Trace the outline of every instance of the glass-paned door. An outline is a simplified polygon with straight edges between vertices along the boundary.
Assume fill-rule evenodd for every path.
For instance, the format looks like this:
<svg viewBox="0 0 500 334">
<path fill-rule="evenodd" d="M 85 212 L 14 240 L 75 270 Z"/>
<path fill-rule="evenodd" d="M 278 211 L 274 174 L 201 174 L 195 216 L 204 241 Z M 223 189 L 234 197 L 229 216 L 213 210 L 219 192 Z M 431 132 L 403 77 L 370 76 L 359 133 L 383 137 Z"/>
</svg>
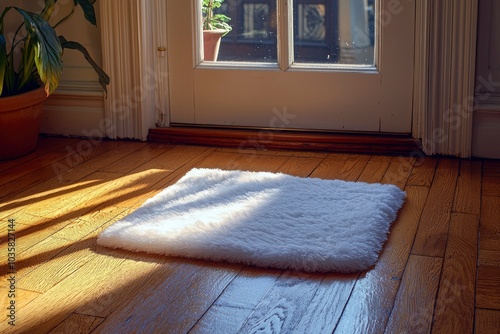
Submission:
<svg viewBox="0 0 500 334">
<path fill-rule="evenodd" d="M 232 30 L 222 38 L 217 61 L 204 61 L 201 19 L 201 0 L 171 0 L 168 5 L 171 118 L 173 123 L 218 126 L 305 129 L 410 133 L 411 129 L 415 5 L 413 0 L 225 0 L 217 12 L 229 16 Z"/>
</svg>

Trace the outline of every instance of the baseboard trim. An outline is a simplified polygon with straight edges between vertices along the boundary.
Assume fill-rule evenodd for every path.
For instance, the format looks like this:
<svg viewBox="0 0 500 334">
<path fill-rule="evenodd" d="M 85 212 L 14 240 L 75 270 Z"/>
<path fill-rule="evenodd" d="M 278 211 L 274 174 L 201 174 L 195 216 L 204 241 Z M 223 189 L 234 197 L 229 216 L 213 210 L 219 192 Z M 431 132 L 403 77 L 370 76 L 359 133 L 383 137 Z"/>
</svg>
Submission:
<svg viewBox="0 0 500 334">
<path fill-rule="evenodd" d="M 500 111 L 493 108 L 489 110 L 476 110 L 474 114 L 473 140 L 472 143 L 472 154 L 474 157 L 494 159 L 500 159 L 500 148 L 498 144 L 500 140 Z"/>
<path fill-rule="evenodd" d="M 413 139 L 410 135 L 364 134 L 341 133 L 308 131 L 295 131 L 260 129 L 211 128 L 179 126 L 180 127 L 158 128 L 149 129 L 148 141 L 176 144 L 201 145 L 223 147 L 230 147 L 249 150 L 296 150 L 379 154 L 399 155 L 422 154 L 421 144 L 420 140 Z"/>
<path fill-rule="evenodd" d="M 82 91 L 78 93 L 61 90 L 51 95 L 46 101 L 44 105 L 44 112 L 40 132 L 47 134 L 81 136 L 86 136 L 90 134 L 94 137 L 106 137 L 105 128 L 103 131 L 104 107 L 104 98 L 102 92 Z"/>
</svg>

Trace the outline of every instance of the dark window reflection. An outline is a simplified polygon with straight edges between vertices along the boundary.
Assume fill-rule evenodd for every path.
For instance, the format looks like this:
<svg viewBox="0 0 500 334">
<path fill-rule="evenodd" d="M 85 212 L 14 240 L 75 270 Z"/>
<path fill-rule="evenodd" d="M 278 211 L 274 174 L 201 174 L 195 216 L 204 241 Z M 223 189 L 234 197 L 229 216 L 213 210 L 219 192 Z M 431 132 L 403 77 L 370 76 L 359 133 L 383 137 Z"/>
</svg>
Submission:
<svg viewBox="0 0 500 334">
<path fill-rule="evenodd" d="M 364 64 L 370 65 L 374 63 L 375 28 L 375 0 L 294 0 L 293 17 L 294 62 L 299 63 Z M 231 23 L 233 30 L 223 38 L 219 56 L 221 61 L 277 62 L 277 52 L 276 0 L 226 0 L 220 11 L 232 18 Z"/>
<path fill-rule="evenodd" d="M 276 0 L 225 0 L 220 11 L 230 17 L 233 30 L 222 39 L 218 60 L 223 61 L 275 62 L 277 61 L 277 38 L 276 15 Z"/>
</svg>

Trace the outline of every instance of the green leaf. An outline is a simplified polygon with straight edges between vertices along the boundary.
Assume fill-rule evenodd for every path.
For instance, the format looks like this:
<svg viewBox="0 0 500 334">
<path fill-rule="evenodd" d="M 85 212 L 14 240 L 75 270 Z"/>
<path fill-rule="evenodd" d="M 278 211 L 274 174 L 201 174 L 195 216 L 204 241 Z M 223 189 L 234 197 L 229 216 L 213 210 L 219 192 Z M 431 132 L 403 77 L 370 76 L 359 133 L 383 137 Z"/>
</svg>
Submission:
<svg viewBox="0 0 500 334">
<path fill-rule="evenodd" d="M 102 68 L 98 66 L 84 46 L 77 42 L 71 41 L 67 41 L 63 36 L 59 36 L 59 39 L 63 48 L 72 49 L 76 50 L 82 53 L 88 62 L 94 69 L 97 73 L 99 78 L 99 82 L 105 93 L 107 96 L 107 87 L 110 83 L 110 79 L 109 77 Z"/>
<path fill-rule="evenodd" d="M 5 36 L 1 34 L 0 35 L 0 96 L 1 96 L 3 89 L 5 73 L 6 73 L 8 64 L 6 41 Z"/>
<path fill-rule="evenodd" d="M 80 5 L 84 13 L 84 15 L 87 20 L 88 21 L 95 26 L 97 23 L 96 16 L 93 3 L 96 1 L 84 0 L 74 0 L 75 7 L 76 5 Z"/>
<path fill-rule="evenodd" d="M 39 76 L 45 87 L 47 95 L 51 94 L 57 88 L 62 70 L 62 64 L 61 60 L 62 52 L 62 48 L 56 33 L 54 29 L 38 14 L 25 11 L 19 8 L 15 8 L 23 17 L 25 22 L 25 26 L 28 36 L 24 46 L 26 50 L 34 52 L 34 62 Z M 24 71 L 27 75 L 32 70 L 29 66 L 25 66 Z M 24 84 L 29 80 L 29 76 L 25 75 L 21 83 Z M 28 58 L 24 60 L 28 63 L 31 53 L 26 53 Z"/>
<path fill-rule="evenodd" d="M 226 30 L 226 34 L 232 30 L 232 27 L 227 23 L 232 19 L 227 16 L 223 14 L 219 13 L 214 13 L 214 9 L 220 8 L 224 0 L 203 0 L 202 6 L 203 28 L 205 30 L 210 30 L 219 29 Z"/>
<path fill-rule="evenodd" d="M 229 22 L 231 19 L 227 16 L 223 14 L 215 14 L 213 18 L 215 19 L 213 20 L 216 20 L 224 22 Z"/>
<path fill-rule="evenodd" d="M 47 21 L 49 20 L 54 10 L 57 0 L 45 0 L 45 5 L 41 13 L 40 14 L 43 19 Z"/>
</svg>

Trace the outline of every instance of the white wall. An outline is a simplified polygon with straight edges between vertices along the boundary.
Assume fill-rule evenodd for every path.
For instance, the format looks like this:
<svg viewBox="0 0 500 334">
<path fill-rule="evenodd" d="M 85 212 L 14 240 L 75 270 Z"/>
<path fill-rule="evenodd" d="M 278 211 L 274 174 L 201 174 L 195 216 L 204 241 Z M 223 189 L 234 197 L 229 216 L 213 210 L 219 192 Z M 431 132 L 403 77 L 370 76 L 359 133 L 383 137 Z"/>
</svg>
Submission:
<svg viewBox="0 0 500 334">
<path fill-rule="evenodd" d="M 474 113 L 474 120 L 472 150 L 473 156 L 488 158 L 500 158 L 500 1 L 496 0 L 480 0 L 479 16 L 478 45 L 476 76 L 476 100 L 477 106 Z"/>
<path fill-rule="evenodd" d="M 73 50 L 65 50 L 63 58 L 63 72 L 60 84 L 55 93 L 49 97 L 45 105 L 41 131 L 43 133 L 79 136 L 86 136 L 89 132 L 94 135 L 104 131 L 94 131 L 102 126 L 101 121 L 104 117 L 104 96 L 98 81 L 98 76 L 84 58 L 80 52 Z M 97 28 L 86 21 L 80 7 L 76 8 L 75 13 L 69 20 L 61 24 L 57 29 L 58 34 L 62 35 L 68 40 L 76 41 L 85 46 L 97 64 L 102 65 L 101 48 L 101 41 L 99 23 L 101 19 L 99 15 L 99 6 L 95 4 L 98 23 Z M 53 14 L 52 22 L 56 22 L 70 10 L 73 0 L 60 0 Z M 24 0 L 24 2 L 35 2 L 32 0 Z M 43 4 L 43 0 L 36 1 Z"/>
</svg>

